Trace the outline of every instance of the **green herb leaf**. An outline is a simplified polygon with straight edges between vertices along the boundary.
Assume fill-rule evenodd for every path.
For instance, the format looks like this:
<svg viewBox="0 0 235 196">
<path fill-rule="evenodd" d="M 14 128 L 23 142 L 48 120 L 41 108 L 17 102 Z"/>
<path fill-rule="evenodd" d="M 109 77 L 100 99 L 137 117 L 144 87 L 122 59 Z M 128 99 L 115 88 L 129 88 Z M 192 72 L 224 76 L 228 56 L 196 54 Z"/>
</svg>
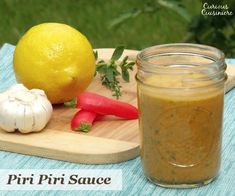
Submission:
<svg viewBox="0 0 235 196">
<path fill-rule="evenodd" d="M 99 61 L 96 65 L 96 74 L 99 74 L 101 78 L 102 85 L 106 86 L 109 89 L 113 92 L 112 96 L 114 96 L 118 99 L 121 95 L 121 87 L 118 76 L 121 75 L 123 80 L 127 82 L 129 82 L 129 70 L 133 70 L 133 66 L 135 65 L 135 62 L 128 62 L 128 56 L 124 57 L 122 61 L 120 63 L 116 63 L 116 61 L 120 58 L 124 51 L 125 46 L 120 46 L 115 49 L 115 50 L 110 60 L 106 62 L 103 60 L 99 60 Z M 118 68 L 120 68 L 122 72 L 119 72 Z"/>
<path fill-rule="evenodd" d="M 114 61 L 118 60 L 122 55 L 124 51 L 125 47 L 123 46 L 118 46 L 115 50 L 112 55 L 111 60 Z"/>
<path fill-rule="evenodd" d="M 124 81 L 129 82 L 129 73 L 126 69 L 124 70 L 123 68 L 122 73 L 122 77 Z"/>
<path fill-rule="evenodd" d="M 106 76 L 109 82 L 113 82 L 114 80 L 114 74 L 112 69 L 106 69 Z"/>
<path fill-rule="evenodd" d="M 133 70 L 133 66 L 135 65 L 135 62 L 131 62 L 126 65 L 127 69 Z"/>
<path fill-rule="evenodd" d="M 95 58 L 96 61 L 98 58 L 98 52 L 97 51 L 93 51 Z"/>
<path fill-rule="evenodd" d="M 96 72 L 98 72 L 100 74 L 105 74 L 106 72 L 107 67 L 105 63 L 104 65 L 98 65 L 96 68 Z"/>
<path fill-rule="evenodd" d="M 98 60 L 98 64 L 103 64 L 101 63 L 105 64 L 105 61 L 104 60 L 100 60 L 99 62 Z"/>
<path fill-rule="evenodd" d="M 122 61 L 119 66 L 121 67 L 125 65 L 128 59 L 128 55 L 127 57 L 126 55 Z"/>
</svg>

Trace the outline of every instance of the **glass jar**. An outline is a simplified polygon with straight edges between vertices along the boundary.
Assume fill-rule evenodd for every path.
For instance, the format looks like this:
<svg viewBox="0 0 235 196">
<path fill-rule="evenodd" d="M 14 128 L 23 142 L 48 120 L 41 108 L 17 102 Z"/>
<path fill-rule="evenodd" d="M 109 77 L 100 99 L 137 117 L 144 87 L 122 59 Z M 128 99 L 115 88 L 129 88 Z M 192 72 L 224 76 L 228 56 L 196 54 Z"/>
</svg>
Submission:
<svg viewBox="0 0 235 196">
<path fill-rule="evenodd" d="M 156 184 L 164 187 L 181 188 L 185 188 L 196 187 L 210 183 L 216 176 L 220 167 L 221 153 L 221 143 L 223 112 L 224 92 L 224 84 L 227 77 L 225 72 L 226 66 L 224 59 L 224 54 L 218 49 L 208 46 L 196 44 L 168 44 L 150 47 L 143 50 L 138 54 L 137 59 L 138 72 L 136 76 L 138 95 L 138 105 L 140 114 L 139 123 L 141 139 L 141 157 L 143 169 L 145 174 L 148 179 Z"/>
</svg>

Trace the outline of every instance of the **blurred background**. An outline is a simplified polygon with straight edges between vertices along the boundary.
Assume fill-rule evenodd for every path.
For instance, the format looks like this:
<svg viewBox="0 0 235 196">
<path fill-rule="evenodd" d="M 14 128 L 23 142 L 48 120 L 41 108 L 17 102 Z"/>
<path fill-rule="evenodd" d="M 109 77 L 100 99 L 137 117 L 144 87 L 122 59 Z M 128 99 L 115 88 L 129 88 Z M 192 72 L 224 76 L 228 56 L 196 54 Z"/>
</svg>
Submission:
<svg viewBox="0 0 235 196">
<path fill-rule="evenodd" d="M 186 42 L 206 44 L 220 48 L 226 53 L 227 57 L 235 57 L 235 0 L 176 0 L 0 0 L 0 46 L 4 43 L 16 44 L 20 37 L 31 27 L 37 24 L 45 22 L 57 22 L 69 24 L 74 27 L 87 36 L 94 48 L 104 48 L 115 47 L 119 45 L 124 45 L 128 48 L 133 49 L 141 49 L 149 46 L 166 43 L 179 42 Z M 219 16 L 205 16 L 200 13 L 205 2 L 209 4 L 215 4 L 226 5 L 230 8 L 228 10 L 233 12 L 233 15 Z"/>
</svg>

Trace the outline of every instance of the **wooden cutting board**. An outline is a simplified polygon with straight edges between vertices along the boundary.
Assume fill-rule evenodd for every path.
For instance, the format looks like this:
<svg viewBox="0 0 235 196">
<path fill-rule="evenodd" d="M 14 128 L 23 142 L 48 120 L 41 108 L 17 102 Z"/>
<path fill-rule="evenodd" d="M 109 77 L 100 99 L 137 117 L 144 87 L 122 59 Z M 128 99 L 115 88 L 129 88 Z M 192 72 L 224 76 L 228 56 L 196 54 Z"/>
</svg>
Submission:
<svg viewBox="0 0 235 196">
<path fill-rule="evenodd" d="M 134 158 L 139 155 L 139 139 L 138 120 L 124 120 L 112 117 L 108 117 L 96 122 L 89 133 L 74 132 L 70 130 L 70 121 L 77 110 L 66 108 L 62 105 L 56 105 L 54 109 L 52 118 L 46 128 L 42 132 L 29 134 L 11 133 L 0 131 L 0 149 L 13 152 L 31 155 L 72 162 L 79 163 L 99 164 L 106 163 L 115 163 L 128 160 Z M 123 87 L 121 100 L 137 106 L 136 89 L 136 83 L 134 77 L 136 73 L 136 68 L 131 74 L 130 79 L 130 83 L 120 83 Z M 98 77 L 97 76 L 87 90 L 101 94 L 108 97 L 112 97 L 110 91 L 102 86 Z M 226 91 L 228 91 L 235 86 L 235 66 L 228 65 L 227 74 L 228 72 L 228 79 L 226 83 Z M 102 59 L 108 59 L 112 56 L 113 49 L 98 49 L 99 57 Z M 138 51 L 132 50 L 126 50 L 122 57 L 128 55 L 131 60 L 135 60 Z"/>
</svg>

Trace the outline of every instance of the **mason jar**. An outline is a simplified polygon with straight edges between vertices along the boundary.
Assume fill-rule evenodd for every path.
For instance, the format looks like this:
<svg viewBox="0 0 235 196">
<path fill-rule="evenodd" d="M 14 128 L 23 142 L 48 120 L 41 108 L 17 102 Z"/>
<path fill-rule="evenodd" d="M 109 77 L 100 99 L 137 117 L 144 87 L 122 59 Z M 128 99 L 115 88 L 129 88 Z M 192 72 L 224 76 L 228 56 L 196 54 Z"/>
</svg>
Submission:
<svg viewBox="0 0 235 196">
<path fill-rule="evenodd" d="M 140 115 L 139 122 L 141 141 L 141 157 L 144 173 L 149 180 L 156 184 L 164 187 L 181 188 L 185 188 L 196 187 L 210 183 L 217 175 L 220 167 L 221 155 L 221 143 L 223 114 L 224 92 L 224 86 L 227 76 L 225 72 L 226 66 L 223 53 L 216 48 L 204 45 L 194 44 L 168 44 L 150 47 L 143 50 L 138 54 L 137 59 L 138 72 L 136 76 L 138 96 L 138 104 Z"/>
</svg>

